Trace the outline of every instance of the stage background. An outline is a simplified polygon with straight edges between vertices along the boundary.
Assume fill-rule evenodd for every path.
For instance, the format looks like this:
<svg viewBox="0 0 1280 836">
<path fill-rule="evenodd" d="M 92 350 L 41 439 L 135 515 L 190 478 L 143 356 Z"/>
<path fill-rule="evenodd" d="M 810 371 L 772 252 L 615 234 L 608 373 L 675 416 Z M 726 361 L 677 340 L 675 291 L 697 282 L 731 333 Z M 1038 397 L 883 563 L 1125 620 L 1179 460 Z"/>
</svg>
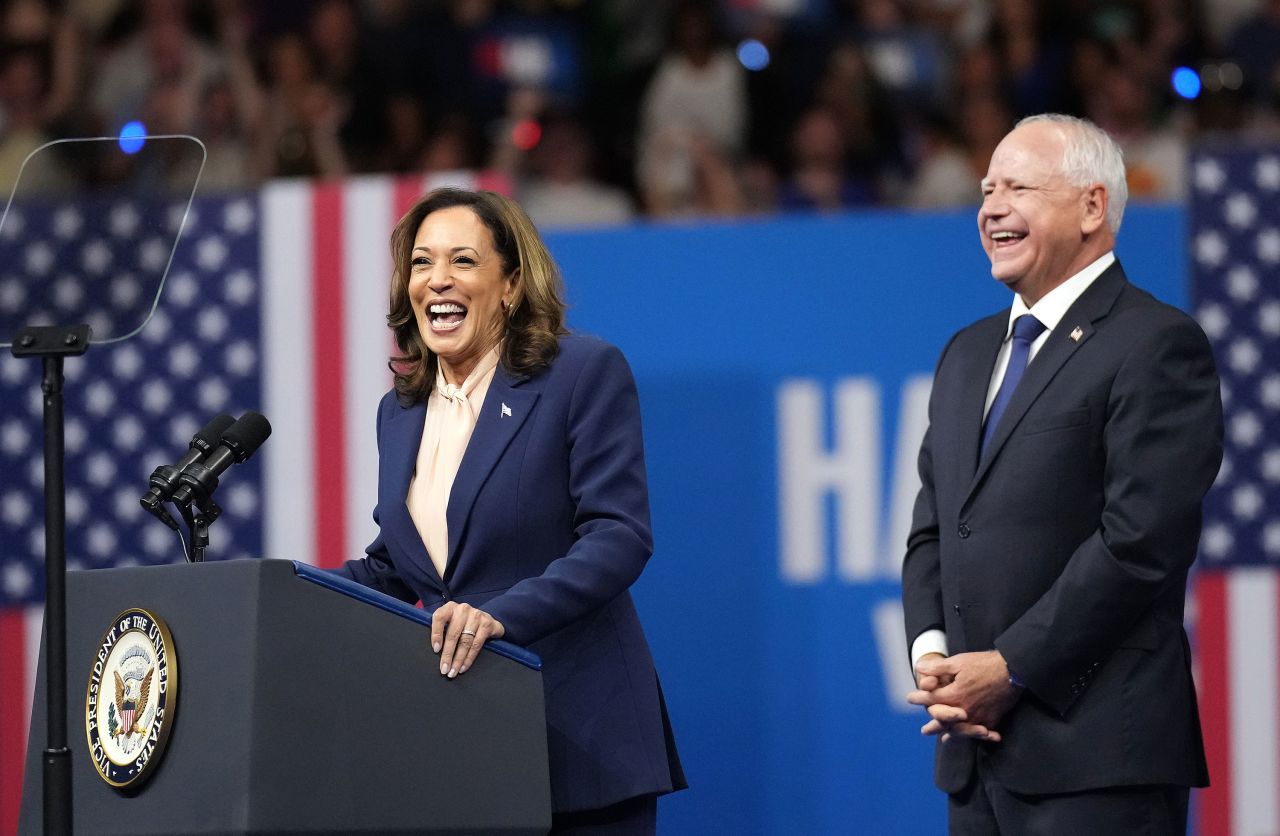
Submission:
<svg viewBox="0 0 1280 836">
<path fill-rule="evenodd" d="M 931 785 L 932 742 L 917 733 L 924 718 L 901 701 L 909 682 L 899 606 L 898 566 L 916 480 L 914 465 L 932 368 L 948 336 L 976 318 L 1007 307 L 1010 295 L 990 277 L 971 213 L 869 212 L 715 224 L 643 225 L 617 230 L 546 235 L 566 278 L 573 327 L 617 343 L 633 364 L 642 401 L 657 552 L 634 591 L 653 648 L 692 788 L 662 802 L 661 833 L 937 833 L 944 830 L 944 799 Z M 101 347 L 68 366 L 69 478 L 83 482 L 70 503 L 72 564 L 85 568 L 181 560 L 176 540 L 135 508 L 151 468 L 179 457 L 192 431 L 217 411 L 263 410 L 277 427 L 262 456 L 225 476 L 227 515 L 215 526 L 213 553 L 225 557 L 311 558 L 323 565 L 357 555 L 371 533 L 374 409 L 385 378 L 385 240 L 393 218 L 421 186 L 375 178 L 339 184 L 276 183 L 260 194 L 200 200 L 159 313 L 133 346 Z M 0 362 L 0 560 L 4 560 L 0 652 L 4 667 L 0 832 L 15 813 L 17 769 L 38 623 L 40 536 L 38 374 L 6 356 Z M 1180 208 L 1134 206 L 1126 217 L 1118 252 L 1133 280 L 1174 305 L 1188 305 L 1186 215 Z M 92 446 L 95 425 L 111 443 Z"/>
</svg>

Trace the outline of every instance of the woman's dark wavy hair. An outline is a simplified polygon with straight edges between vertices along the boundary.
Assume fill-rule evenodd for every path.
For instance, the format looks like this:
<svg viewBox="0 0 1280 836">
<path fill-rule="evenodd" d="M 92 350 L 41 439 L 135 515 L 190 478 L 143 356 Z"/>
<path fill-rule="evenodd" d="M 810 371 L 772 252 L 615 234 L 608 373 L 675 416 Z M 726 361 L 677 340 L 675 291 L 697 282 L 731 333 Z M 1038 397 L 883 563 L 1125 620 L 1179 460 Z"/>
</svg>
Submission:
<svg viewBox="0 0 1280 836">
<path fill-rule="evenodd" d="M 397 223 L 390 240 L 393 268 L 387 321 L 402 354 L 390 358 L 389 365 L 395 376 L 395 388 L 400 402 L 407 405 L 426 400 L 435 384 L 438 360 L 425 343 L 408 294 L 413 244 L 422 221 L 435 211 L 460 206 L 471 209 L 491 233 L 505 275 L 514 277 L 502 343 L 501 363 L 508 372 L 517 376 L 528 376 L 550 365 L 558 351 L 558 337 L 566 333 L 562 280 L 558 268 L 529 217 L 514 201 L 494 192 L 441 187 L 421 198 Z"/>
</svg>

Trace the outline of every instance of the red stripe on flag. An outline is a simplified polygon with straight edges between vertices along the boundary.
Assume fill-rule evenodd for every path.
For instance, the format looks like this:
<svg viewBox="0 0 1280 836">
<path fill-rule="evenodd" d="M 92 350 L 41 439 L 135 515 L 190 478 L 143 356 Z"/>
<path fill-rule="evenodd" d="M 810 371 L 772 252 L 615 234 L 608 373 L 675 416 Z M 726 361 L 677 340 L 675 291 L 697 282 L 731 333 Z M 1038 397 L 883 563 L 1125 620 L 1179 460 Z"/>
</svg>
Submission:
<svg viewBox="0 0 1280 836">
<path fill-rule="evenodd" d="M 400 177 L 395 180 L 393 201 L 393 215 L 397 223 L 402 218 L 418 199 L 424 196 L 422 176 Z M 392 231 L 388 230 L 388 239 Z"/>
<path fill-rule="evenodd" d="M 398 177 L 394 182 L 392 211 L 397 225 L 419 199 L 425 196 L 424 188 L 424 179 L 420 176 Z M 399 356 L 401 352 L 396 342 L 394 333 L 389 330 L 387 332 L 388 353 L 390 357 Z M 391 282 L 391 275 L 387 275 L 386 279 L 388 288 Z M 388 240 L 392 231 L 388 229 Z M 392 270 L 396 269 L 393 263 Z"/>
<path fill-rule="evenodd" d="M 1226 836 L 1231 833 L 1231 747 L 1228 613 L 1227 590 L 1227 575 L 1217 572 L 1200 572 L 1195 582 L 1197 612 L 1195 637 L 1199 676 L 1200 710 L 1211 782 L 1211 786 L 1198 794 L 1197 831 L 1202 836 Z"/>
<path fill-rule="evenodd" d="M 345 400 L 343 241 L 343 211 L 342 188 L 337 182 L 316 183 L 313 193 L 312 249 L 313 257 L 313 386 L 315 533 L 315 565 L 324 568 L 340 566 L 346 557 L 346 469 L 344 412 Z"/>
<path fill-rule="evenodd" d="M 31 698 L 33 672 L 27 671 L 25 623 L 24 611 L 20 609 L 0 610 L 0 658 L 17 664 L 16 676 L 7 673 L 0 689 L 0 739 L 5 743 L 0 748 L 0 833 L 17 833 L 26 748 L 17 742 L 26 740 L 30 705 L 26 702 Z"/>
<path fill-rule="evenodd" d="M 496 192 L 503 195 L 510 196 L 514 194 L 513 184 L 507 174 L 491 169 L 487 169 L 477 172 L 476 177 L 476 188 Z"/>
</svg>

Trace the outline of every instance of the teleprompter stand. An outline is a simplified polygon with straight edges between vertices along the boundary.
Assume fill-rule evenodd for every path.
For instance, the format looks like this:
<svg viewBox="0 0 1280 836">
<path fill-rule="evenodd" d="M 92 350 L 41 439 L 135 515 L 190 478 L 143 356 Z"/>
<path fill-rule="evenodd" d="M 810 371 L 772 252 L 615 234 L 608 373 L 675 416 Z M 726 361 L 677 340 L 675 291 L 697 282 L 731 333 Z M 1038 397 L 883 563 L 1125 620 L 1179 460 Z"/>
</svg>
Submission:
<svg viewBox="0 0 1280 836">
<path fill-rule="evenodd" d="M 26 327 L 18 332 L 10 350 L 15 357 L 40 357 L 43 362 L 42 388 L 43 396 L 45 539 L 46 559 L 46 646 L 49 662 L 46 699 L 47 741 L 42 760 L 44 782 L 43 813 L 46 835 L 70 834 L 72 808 L 70 754 L 67 743 L 66 616 L 66 568 L 65 471 L 63 375 L 64 357 L 83 355 L 88 348 L 91 331 L 87 323 L 71 326 Z"/>
<path fill-rule="evenodd" d="M 0 220 L 0 263 L 9 267 L 0 296 L 0 348 L 9 347 L 15 358 L 39 357 L 42 361 L 44 448 L 46 648 L 44 707 L 32 707 L 48 720 L 42 766 L 43 832 L 52 836 L 71 834 L 73 798 L 67 716 L 67 633 L 64 408 L 64 358 L 81 355 L 93 344 L 121 341 L 137 334 L 153 313 L 206 157 L 202 143 L 190 136 L 154 136 L 125 140 L 113 137 L 57 140 L 41 146 L 25 157 Z M 98 243 L 120 237 L 133 241 L 104 263 L 81 262 L 71 269 L 75 277 L 51 280 L 49 266 L 35 268 L 25 256 L 40 227 L 49 232 L 49 218 L 56 233 Z M 39 731 L 29 737 L 28 751 L 38 751 Z"/>
</svg>

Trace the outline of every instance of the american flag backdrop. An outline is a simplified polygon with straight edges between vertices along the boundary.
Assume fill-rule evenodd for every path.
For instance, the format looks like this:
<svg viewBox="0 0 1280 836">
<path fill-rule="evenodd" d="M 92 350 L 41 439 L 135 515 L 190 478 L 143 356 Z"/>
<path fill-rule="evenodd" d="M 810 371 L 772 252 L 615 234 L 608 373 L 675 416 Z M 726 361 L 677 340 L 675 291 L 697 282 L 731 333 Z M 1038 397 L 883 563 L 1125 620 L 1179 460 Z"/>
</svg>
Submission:
<svg viewBox="0 0 1280 836">
<path fill-rule="evenodd" d="M 370 513 L 376 493 L 375 409 L 391 378 L 385 362 L 393 347 L 385 321 L 390 260 L 387 240 L 397 218 L 427 189 L 446 184 L 510 191 L 502 178 L 458 173 L 425 179 L 376 177 L 325 183 L 280 180 L 255 193 L 195 198 L 156 310 L 144 330 L 128 341 L 99 345 L 65 363 L 68 567 L 74 569 L 173 563 L 184 559 L 179 537 L 143 511 L 138 503 L 153 468 L 180 459 L 195 432 L 216 414 L 258 409 L 272 422 L 273 434 L 257 456 L 225 473 L 217 495 L 225 514 L 211 527 L 210 559 L 270 556 L 333 566 L 361 554 L 375 532 Z M 0 352 L 0 722 L 0 834 L 16 831 L 29 711 L 41 630 L 44 554 L 41 366 L 39 360 L 13 358 L 7 348 Z M 18 252 L 39 254 L 21 263 L 45 272 L 22 280 L 49 280 L 85 269 L 87 241 L 75 206 L 25 213 L 21 227 L 5 225 Z M 111 240 L 93 239 L 95 262 L 107 272 L 140 246 L 129 223 L 109 224 Z M 0 264 L 0 305 L 11 276 Z M 136 207 L 119 205 L 110 210 L 136 214 Z"/>
<path fill-rule="evenodd" d="M 1206 503 L 1199 572 L 1194 585 L 1194 639 L 1202 715 L 1212 786 L 1199 797 L 1198 819 L 1200 836 L 1260 836 L 1280 833 L 1280 724 L 1275 697 L 1280 681 L 1280 369 L 1280 148 L 1250 149 L 1233 148 L 1197 150 L 1192 159 L 1191 242 L 1194 312 L 1213 344 L 1222 379 L 1226 429 L 1223 467 Z"/>
<path fill-rule="evenodd" d="M 362 178 L 335 183 L 279 182 L 251 194 L 196 198 L 155 316 L 139 335 L 122 343 L 98 346 L 66 364 L 68 562 L 79 568 L 179 562 L 183 556 L 177 537 L 137 505 L 152 469 L 180 458 L 194 432 L 216 413 L 260 409 L 272 422 L 273 434 L 256 457 L 226 473 L 218 495 L 226 513 L 212 528 L 211 558 L 266 556 L 333 565 L 360 553 L 374 533 L 370 513 L 375 490 L 374 409 L 390 381 L 384 365 L 391 345 L 384 323 L 389 259 L 386 240 L 396 218 L 419 194 L 441 181 Z M 1198 685 L 1213 788 L 1196 796 L 1196 831 L 1203 836 L 1280 835 L 1280 721 L 1273 707 L 1280 678 L 1280 245 L 1280 151 L 1198 151 L 1192 162 L 1191 247 L 1194 310 L 1214 344 L 1224 382 L 1228 443 L 1223 471 L 1209 501 L 1192 609 Z M 43 553 L 40 363 L 15 359 L 0 350 L 0 835 L 16 829 L 23 750 L 40 631 Z M 20 242 L 35 255 L 23 268 L 44 267 L 56 281 L 58 263 L 110 263 L 101 245 L 86 255 L 73 216 L 28 217 Z M 451 176 L 450 181 L 509 191 L 501 181 Z M 125 222 L 107 248 L 137 247 Z M 0 263 L 0 305 L 8 268 Z"/>
</svg>

